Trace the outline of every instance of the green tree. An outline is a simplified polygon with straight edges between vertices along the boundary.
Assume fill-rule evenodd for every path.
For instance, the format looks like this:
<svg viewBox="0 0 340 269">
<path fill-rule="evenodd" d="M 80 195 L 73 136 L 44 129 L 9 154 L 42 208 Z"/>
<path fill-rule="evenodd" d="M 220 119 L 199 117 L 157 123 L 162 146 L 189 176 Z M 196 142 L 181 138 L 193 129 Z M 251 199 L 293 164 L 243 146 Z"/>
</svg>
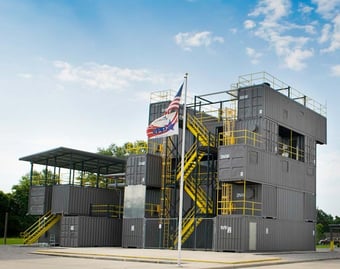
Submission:
<svg viewBox="0 0 340 269">
<path fill-rule="evenodd" d="M 106 148 L 98 148 L 98 153 L 109 156 L 120 157 L 125 157 L 130 154 L 140 154 L 147 153 L 147 142 L 142 140 L 138 140 L 134 142 L 126 142 L 123 146 L 119 146 L 113 143 Z"/>
<path fill-rule="evenodd" d="M 28 212 L 29 189 L 30 185 L 29 178 L 29 174 L 23 176 L 17 185 L 12 186 L 12 192 L 10 195 L 11 199 L 10 200 L 10 206 L 9 221 L 10 225 L 9 234 L 12 236 L 17 236 L 23 231 L 27 229 L 36 219 L 36 217 L 27 214 Z M 41 177 L 43 173 L 34 172 L 36 176 Z"/>
<path fill-rule="evenodd" d="M 334 220 L 334 224 L 340 224 L 340 217 L 338 216 L 336 216 Z"/>
<path fill-rule="evenodd" d="M 19 236 L 21 232 L 27 229 L 38 218 L 35 216 L 27 215 L 28 211 L 29 190 L 30 186 L 30 174 L 25 174 L 18 183 L 12 187 L 12 192 L 6 195 L 0 192 L 0 200 L 1 208 L 0 212 L 1 218 L 2 220 L 6 211 L 9 215 L 8 220 L 8 236 Z M 34 185 L 52 184 L 52 173 L 44 170 L 41 172 L 34 171 L 32 177 L 32 181 Z M 2 232 L 3 232 L 4 223 L 0 223 Z"/>
<path fill-rule="evenodd" d="M 333 224 L 334 220 L 332 215 L 330 214 L 325 213 L 323 210 L 319 209 L 317 209 L 317 222 L 318 224 L 322 224 L 324 229 L 324 232 L 329 232 L 329 224 Z"/>
<path fill-rule="evenodd" d="M 319 223 L 317 223 L 316 226 L 316 242 L 318 242 L 322 239 L 324 238 L 324 228 L 323 224 Z"/>
<path fill-rule="evenodd" d="M 110 156 L 119 157 L 123 157 L 125 154 L 126 153 L 123 147 L 117 145 L 113 143 L 106 148 L 99 148 L 97 149 L 99 154 Z"/>
<path fill-rule="evenodd" d="M 10 194 L 5 194 L 4 192 L 0 191 L 0 221 L 1 219 L 0 226 L 0 236 L 4 235 L 4 228 L 5 222 L 4 224 L 5 216 L 6 212 L 9 212 L 10 200 Z"/>
</svg>

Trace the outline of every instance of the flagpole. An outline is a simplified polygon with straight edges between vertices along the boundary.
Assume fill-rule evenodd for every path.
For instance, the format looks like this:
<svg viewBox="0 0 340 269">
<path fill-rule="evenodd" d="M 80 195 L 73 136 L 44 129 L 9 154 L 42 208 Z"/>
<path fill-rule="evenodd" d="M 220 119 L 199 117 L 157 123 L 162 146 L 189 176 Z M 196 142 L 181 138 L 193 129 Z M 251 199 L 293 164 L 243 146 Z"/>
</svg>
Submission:
<svg viewBox="0 0 340 269">
<path fill-rule="evenodd" d="M 187 88 L 187 83 L 188 73 L 186 73 L 184 77 L 185 81 L 184 105 L 183 108 L 183 116 L 182 135 L 182 139 L 181 160 L 181 168 L 180 189 L 179 210 L 178 232 L 178 266 L 181 266 L 181 255 L 182 235 L 182 220 L 183 202 L 183 198 L 184 178 L 184 166 L 185 148 L 185 144 L 186 124 L 186 108 Z"/>
</svg>

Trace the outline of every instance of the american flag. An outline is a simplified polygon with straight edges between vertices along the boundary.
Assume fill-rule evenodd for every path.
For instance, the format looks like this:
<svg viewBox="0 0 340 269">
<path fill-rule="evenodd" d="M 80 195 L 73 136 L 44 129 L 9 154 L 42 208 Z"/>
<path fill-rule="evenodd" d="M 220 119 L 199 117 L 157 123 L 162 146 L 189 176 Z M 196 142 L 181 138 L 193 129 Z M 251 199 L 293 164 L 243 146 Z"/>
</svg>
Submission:
<svg viewBox="0 0 340 269">
<path fill-rule="evenodd" d="M 165 137 L 173 135 L 178 134 L 178 117 L 180 101 L 182 91 L 184 82 L 182 84 L 177 93 L 165 111 L 163 116 L 160 117 L 153 121 L 148 127 L 146 132 L 147 132 L 148 139 Z"/>
<path fill-rule="evenodd" d="M 183 83 L 184 84 L 183 82 L 179 89 L 173 100 L 171 102 L 165 112 L 165 114 L 168 114 L 175 110 L 176 111 L 178 111 L 180 102 L 181 95 L 183 87 Z"/>
</svg>

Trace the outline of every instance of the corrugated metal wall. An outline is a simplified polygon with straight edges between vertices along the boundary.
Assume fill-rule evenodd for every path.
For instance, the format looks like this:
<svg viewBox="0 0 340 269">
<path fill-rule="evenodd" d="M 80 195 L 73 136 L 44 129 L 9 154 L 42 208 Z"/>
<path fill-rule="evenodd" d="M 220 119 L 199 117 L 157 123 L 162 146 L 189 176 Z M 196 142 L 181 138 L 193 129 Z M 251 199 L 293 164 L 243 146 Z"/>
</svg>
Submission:
<svg viewBox="0 0 340 269">
<path fill-rule="evenodd" d="M 163 239 L 164 233 L 163 229 L 162 220 L 158 218 L 123 218 L 123 227 L 122 246 L 128 248 L 163 248 Z M 190 237 L 189 239 L 184 242 L 182 246 L 183 248 L 198 249 L 211 249 L 212 245 L 214 225 L 214 219 L 208 218 L 204 219 Z M 177 222 L 177 219 L 171 220 Z"/>
<path fill-rule="evenodd" d="M 316 184 L 315 166 L 306 164 L 305 162 L 298 161 L 271 153 L 264 152 L 264 151 L 250 146 L 240 145 L 234 145 L 230 146 L 219 146 L 218 163 L 218 177 L 220 182 L 232 181 L 241 179 L 261 183 L 309 192 L 315 192 Z"/>
<path fill-rule="evenodd" d="M 231 181 L 236 179 L 245 178 L 245 170 L 247 162 L 247 153 L 245 145 L 235 145 L 231 146 L 219 146 L 218 163 L 218 175 L 219 181 Z"/>
<path fill-rule="evenodd" d="M 277 218 L 277 188 L 273 186 L 267 185 L 262 185 L 262 216 L 267 217 Z"/>
<path fill-rule="evenodd" d="M 48 211 L 51 209 L 52 191 L 52 186 L 31 186 L 29 192 L 29 201 L 28 210 L 29 214 L 34 215 L 43 215 Z"/>
<path fill-rule="evenodd" d="M 282 189 L 278 188 L 277 190 L 278 202 L 278 219 L 283 220 L 296 220 L 303 221 L 304 211 L 304 196 L 302 192 L 292 191 L 294 190 Z"/>
<path fill-rule="evenodd" d="M 238 119 L 243 120 L 251 118 L 255 118 L 260 116 L 263 114 L 264 106 L 264 96 L 263 85 L 258 85 L 260 86 L 255 86 L 248 88 L 243 88 L 239 89 L 238 94 Z"/>
<path fill-rule="evenodd" d="M 275 121 L 284 126 L 290 126 L 290 128 L 300 133 L 309 135 L 321 143 L 327 143 L 327 127 L 326 118 L 315 112 L 305 107 L 299 103 L 293 101 L 284 95 L 276 91 L 274 91 L 269 87 L 264 87 L 265 101 L 265 112 L 264 110 L 265 117 L 270 118 Z"/>
<path fill-rule="evenodd" d="M 90 215 L 90 204 L 118 204 L 119 198 L 119 193 L 113 190 L 96 188 L 88 187 L 75 186 L 71 185 L 54 185 L 52 193 L 52 210 L 51 208 L 53 214 L 76 215 Z"/>
<path fill-rule="evenodd" d="M 161 187 L 162 160 L 161 156 L 154 155 L 148 154 L 141 155 L 132 155 L 128 157 L 126 169 L 126 183 L 129 185 L 137 185 L 141 184 L 154 187 Z"/>
<path fill-rule="evenodd" d="M 122 220 L 103 217 L 75 216 L 63 216 L 61 221 L 60 242 L 60 246 L 69 247 L 76 247 L 117 246 L 121 246 L 122 226 Z"/>
<path fill-rule="evenodd" d="M 256 223 L 256 244 L 255 251 L 275 251 L 298 250 L 315 250 L 315 224 L 310 222 L 272 219 L 267 219 L 259 217 L 237 216 L 217 216 L 216 218 L 214 236 L 214 245 L 213 249 L 216 251 L 226 251 L 247 252 L 251 250 L 250 247 L 251 236 L 249 232 L 250 223 Z"/>
<path fill-rule="evenodd" d="M 304 193 L 304 220 L 317 222 L 316 221 L 317 216 L 316 207 L 316 197 L 314 193 Z"/>
<path fill-rule="evenodd" d="M 213 250 L 218 251 L 231 251 L 242 252 L 248 250 L 247 245 L 248 236 L 246 232 L 247 230 L 245 226 L 246 225 L 245 218 L 241 216 L 226 217 L 224 216 L 217 216 L 216 218 L 214 236 L 215 234 Z"/>
<path fill-rule="evenodd" d="M 125 218 L 123 219 L 122 240 L 122 247 L 129 248 L 144 248 L 145 246 L 145 223 L 144 218 Z"/>
<path fill-rule="evenodd" d="M 149 107 L 149 123 L 150 123 L 156 119 L 163 115 L 166 109 L 170 103 L 170 101 L 165 101 L 163 102 L 151 103 Z"/>
<path fill-rule="evenodd" d="M 145 244 L 145 248 L 163 248 L 162 243 L 163 245 L 162 238 L 162 232 L 163 234 L 162 226 L 159 224 L 161 223 L 159 219 L 153 219 L 147 218 L 143 221 L 145 221 L 145 238 L 144 240 Z"/>
</svg>

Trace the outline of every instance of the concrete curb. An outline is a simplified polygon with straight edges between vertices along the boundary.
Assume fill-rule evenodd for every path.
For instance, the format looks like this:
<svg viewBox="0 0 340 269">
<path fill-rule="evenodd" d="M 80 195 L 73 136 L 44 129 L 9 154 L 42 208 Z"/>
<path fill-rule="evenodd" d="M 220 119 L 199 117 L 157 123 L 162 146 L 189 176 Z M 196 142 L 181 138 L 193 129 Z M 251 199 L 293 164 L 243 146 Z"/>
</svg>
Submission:
<svg viewBox="0 0 340 269">
<path fill-rule="evenodd" d="M 195 257 L 181 257 L 181 264 L 185 265 L 202 268 L 206 265 L 206 268 L 222 269 L 223 268 L 244 268 L 268 266 L 312 262 L 328 260 L 336 260 L 340 259 L 340 255 L 328 255 L 324 257 L 310 257 L 311 253 L 305 253 L 310 256 L 295 258 L 297 257 L 289 257 L 281 256 L 295 253 L 273 253 L 274 257 L 263 258 L 263 256 L 256 258 L 256 256 L 252 257 L 243 257 L 238 260 L 235 257 L 234 260 L 224 260 L 213 258 L 209 259 L 200 259 Z M 167 257 L 163 255 L 151 256 L 145 253 L 147 255 L 131 255 L 122 253 L 116 254 L 110 252 L 106 253 L 102 251 L 99 253 L 95 251 L 81 251 L 61 249 L 55 249 L 41 249 L 33 251 L 32 254 L 76 258 L 110 260 L 128 262 L 153 263 L 158 264 L 170 264 L 174 265 L 178 263 L 178 259 L 175 257 Z M 296 252 L 295 254 L 300 254 L 304 255 L 305 254 Z"/>
<path fill-rule="evenodd" d="M 120 261 L 143 262 L 149 263 L 170 264 L 177 264 L 177 259 L 173 258 L 161 257 L 155 258 L 157 257 L 143 256 L 124 255 L 104 254 L 92 253 L 70 252 L 60 251 L 56 252 L 51 250 L 38 250 L 32 253 L 34 254 L 54 256 L 71 257 L 78 258 L 101 259 L 107 259 Z M 280 258 L 253 259 L 249 260 L 231 261 L 206 260 L 200 259 L 182 258 L 181 261 L 184 263 L 198 263 L 232 265 L 237 265 L 241 266 L 247 265 L 254 264 L 258 265 L 266 263 L 276 264 L 281 263 L 282 259 Z"/>
</svg>

